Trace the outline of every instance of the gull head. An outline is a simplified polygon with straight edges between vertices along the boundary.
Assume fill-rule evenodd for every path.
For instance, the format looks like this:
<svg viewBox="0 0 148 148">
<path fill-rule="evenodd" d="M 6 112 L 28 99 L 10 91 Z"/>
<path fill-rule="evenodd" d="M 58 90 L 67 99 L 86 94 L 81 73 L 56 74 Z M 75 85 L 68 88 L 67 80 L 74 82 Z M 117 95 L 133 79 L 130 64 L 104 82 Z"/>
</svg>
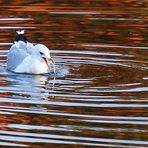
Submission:
<svg viewBox="0 0 148 148">
<path fill-rule="evenodd" d="M 44 45 L 42 44 L 38 44 L 34 46 L 34 50 L 36 50 L 38 55 L 43 58 L 46 58 L 48 60 L 51 58 L 50 54 L 50 50 Z"/>
<path fill-rule="evenodd" d="M 45 45 L 41 44 L 38 44 L 34 46 L 34 50 L 37 52 L 38 56 L 42 58 L 45 62 L 47 65 L 49 69 L 50 71 L 51 69 L 51 65 L 50 64 L 54 65 L 55 62 L 54 61 L 51 57 L 50 55 L 50 51 Z"/>
</svg>

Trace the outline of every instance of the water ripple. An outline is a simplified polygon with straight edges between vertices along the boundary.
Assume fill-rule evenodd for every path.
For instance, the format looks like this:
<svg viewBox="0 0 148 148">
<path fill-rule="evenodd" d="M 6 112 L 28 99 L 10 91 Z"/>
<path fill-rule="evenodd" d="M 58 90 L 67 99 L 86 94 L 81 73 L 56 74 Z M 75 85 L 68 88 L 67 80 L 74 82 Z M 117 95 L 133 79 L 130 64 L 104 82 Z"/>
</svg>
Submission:
<svg viewBox="0 0 148 148">
<path fill-rule="evenodd" d="M 110 147 L 116 146 L 123 147 L 119 144 L 128 144 L 135 145 L 135 144 L 139 145 L 140 144 L 147 145 L 148 143 L 147 141 L 143 141 L 127 140 L 108 139 L 102 138 L 91 138 L 85 137 L 67 136 L 62 135 L 46 134 L 38 134 L 38 135 L 34 133 L 16 132 L 9 131 L 5 131 L 1 130 L 0 133 L 1 134 L 0 137 L 1 140 L 5 140 L 19 142 L 29 142 L 46 143 L 58 143 L 73 144 L 95 146 L 112 146 Z M 101 144 L 102 142 L 108 144 Z M 114 144 L 113 145 L 109 143 L 116 143 Z M 7 136 L 7 134 L 9 135 L 13 135 L 11 136 Z M 16 137 L 19 136 L 19 139 Z M 116 145 L 117 142 L 119 145 Z"/>
<path fill-rule="evenodd" d="M 128 1 L 123 2 L 111 0 L 106 2 L 100 1 L 98 4 L 97 0 L 90 2 L 83 1 L 83 6 L 80 1 L 67 2 L 67 1 L 56 2 L 52 0 L 49 2 L 25 1 L 5 2 L 1 2 L 0 33 L 1 31 L 0 44 L 0 112 L 1 127 L 0 134 L 0 146 L 5 147 L 65 147 L 106 147 L 129 148 L 144 148 L 148 147 L 147 136 L 147 131 L 148 119 L 147 115 L 148 109 L 148 89 L 147 82 L 148 78 L 147 73 L 148 68 L 147 55 L 148 46 L 147 41 L 147 2 L 143 1 L 132 2 Z M 42 43 L 51 49 L 51 55 L 54 59 L 56 63 L 56 74 L 38 75 L 29 75 L 17 74 L 7 71 L 6 66 L 6 60 L 9 49 L 15 37 L 14 32 L 19 29 L 25 29 L 26 35 L 31 42 L 35 43 Z"/>
</svg>

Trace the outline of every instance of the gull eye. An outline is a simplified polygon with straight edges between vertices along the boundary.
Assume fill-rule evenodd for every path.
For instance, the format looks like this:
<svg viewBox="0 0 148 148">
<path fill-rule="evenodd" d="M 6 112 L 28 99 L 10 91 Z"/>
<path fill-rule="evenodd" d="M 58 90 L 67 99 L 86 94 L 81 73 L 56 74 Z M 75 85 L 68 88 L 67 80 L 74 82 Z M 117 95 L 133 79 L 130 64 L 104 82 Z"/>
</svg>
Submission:
<svg viewBox="0 0 148 148">
<path fill-rule="evenodd" d="M 40 51 L 40 55 L 43 55 L 45 53 L 41 52 Z"/>
</svg>

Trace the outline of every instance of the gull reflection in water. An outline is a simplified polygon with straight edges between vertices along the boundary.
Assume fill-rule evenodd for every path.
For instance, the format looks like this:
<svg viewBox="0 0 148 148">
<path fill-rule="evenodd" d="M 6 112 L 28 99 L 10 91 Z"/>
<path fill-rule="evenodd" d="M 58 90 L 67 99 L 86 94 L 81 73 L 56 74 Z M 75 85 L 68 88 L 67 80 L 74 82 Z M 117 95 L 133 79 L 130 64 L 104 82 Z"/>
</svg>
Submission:
<svg viewBox="0 0 148 148">
<path fill-rule="evenodd" d="M 12 94 L 12 98 L 17 99 L 26 99 L 37 100 L 50 99 L 47 97 L 51 96 L 50 93 L 54 90 L 55 80 L 55 75 L 54 77 L 49 75 L 33 75 L 17 74 L 9 72 L 8 71 L 7 77 L 7 81 L 8 79 L 10 86 L 9 84 L 9 89 L 10 89 Z"/>
</svg>

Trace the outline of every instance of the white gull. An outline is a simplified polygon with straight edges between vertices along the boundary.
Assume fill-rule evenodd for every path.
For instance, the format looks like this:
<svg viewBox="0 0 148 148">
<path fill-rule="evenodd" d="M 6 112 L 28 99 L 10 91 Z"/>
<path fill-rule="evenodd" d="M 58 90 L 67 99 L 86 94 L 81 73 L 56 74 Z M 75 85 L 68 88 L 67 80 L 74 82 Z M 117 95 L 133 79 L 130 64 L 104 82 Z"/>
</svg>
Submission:
<svg viewBox="0 0 148 148">
<path fill-rule="evenodd" d="M 51 70 L 51 68 L 54 64 L 54 62 L 50 55 L 50 51 L 49 50 L 46 46 L 42 44 L 38 44 L 34 45 L 28 41 L 24 35 L 24 31 L 22 29 L 21 31 L 17 31 L 18 35 L 16 38 L 16 40 L 12 46 L 11 47 L 8 54 L 7 61 L 7 69 L 10 71 L 18 73 L 35 74 L 42 74 L 49 73 Z"/>
</svg>

